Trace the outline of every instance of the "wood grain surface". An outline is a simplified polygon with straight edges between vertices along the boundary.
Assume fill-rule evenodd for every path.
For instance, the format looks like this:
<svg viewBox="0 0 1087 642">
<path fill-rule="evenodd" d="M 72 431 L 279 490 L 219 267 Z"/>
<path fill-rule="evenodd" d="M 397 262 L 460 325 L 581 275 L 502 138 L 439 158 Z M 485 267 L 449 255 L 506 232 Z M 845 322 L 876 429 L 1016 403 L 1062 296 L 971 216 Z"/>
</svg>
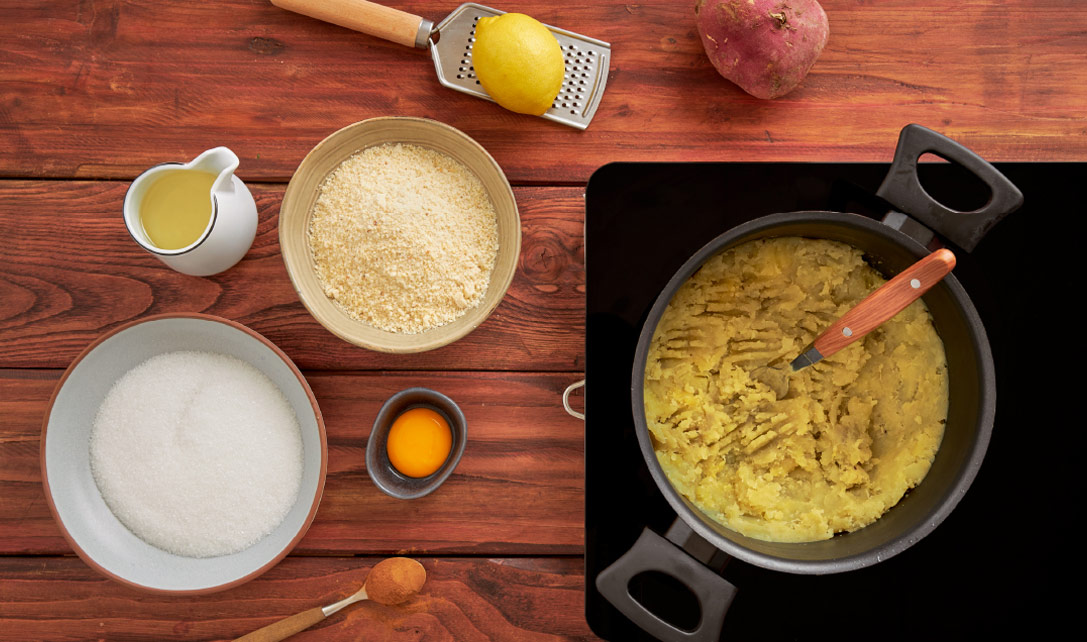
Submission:
<svg viewBox="0 0 1087 642">
<path fill-rule="evenodd" d="M 170 640 L 205 641 L 231 639 L 299 611 L 332 603 L 356 591 L 377 559 L 362 557 L 289 557 L 260 578 L 224 594 L 181 598 L 144 595 L 100 576 L 72 557 L 0 559 L 0 642 L 92 640 Z M 378 640 L 387 642 L 512 640 L 538 642 L 593 639 L 582 614 L 583 570 L 581 558 L 554 557 L 546 558 L 432 558 L 420 559 L 429 575 L 421 593 L 403 606 L 389 607 L 362 601 L 289 639 L 293 642 Z"/>
<path fill-rule="evenodd" d="M 329 458 L 324 496 L 312 527 L 297 548 L 297 553 L 331 554 L 442 554 L 503 555 L 581 554 L 583 550 L 583 423 L 567 415 L 560 402 L 563 389 L 581 374 L 482 372 L 421 372 L 417 373 L 305 373 L 325 417 Z M 461 463 L 439 490 L 426 497 L 405 502 L 385 495 L 373 484 L 365 470 L 365 445 L 380 405 L 399 390 L 421 384 L 444 393 L 460 405 L 468 424 L 468 442 Z M 60 554 L 72 552 L 50 515 L 41 483 L 39 454 L 41 426 L 48 402 L 61 372 L 55 370 L 0 369 L 0 418 L 0 554 Z"/>
<path fill-rule="evenodd" d="M 446 347 L 418 354 L 392 355 L 365 350 L 341 340 L 318 324 L 300 303 L 288 277 L 279 251 L 277 231 L 279 205 L 285 188 L 280 185 L 251 185 L 259 209 L 258 237 L 240 264 L 209 279 L 178 274 L 144 251 L 129 237 L 120 213 L 127 183 L 112 181 L 0 181 L 0 236 L 6 241 L 0 259 L 0 367 L 63 368 L 96 337 L 113 327 L 154 313 L 196 311 L 226 317 L 249 326 L 279 346 L 303 369 L 409 369 L 579 371 L 583 369 L 584 309 L 583 188 L 525 187 L 514 189 L 522 221 L 522 251 L 516 275 L 502 303 L 482 325 L 466 337 Z"/>
<path fill-rule="evenodd" d="M 609 80 L 598 113 L 586 132 L 510 111 L 440 86 L 428 54 L 276 8 L 268 0 L 4 0 L 0 13 L 0 640 L 224 640 L 352 593 L 380 555 L 420 556 L 430 576 L 424 595 L 401 609 L 359 603 L 293 640 L 577 640 L 591 638 L 583 613 L 583 425 L 561 410 L 561 391 L 584 371 L 584 189 L 593 171 L 611 161 L 890 161 L 901 126 L 914 121 L 948 135 L 992 161 L 1087 161 L 1087 5 L 1066 0 L 822 0 L 832 29 L 828 45 L 800 89 L 772 102 L 752 98 L 717 74 L 703 52 L 694 24 L 694 0 L 572 3 L 508 0 L 493 4 L 613 44 Z M 243 587 L 203 597 L 175 598 L 142 594 L 99 576 L 74 555 L 49 514 L 40 479 L 40 430 L 50 393 L 74 356 L 94 338 L 117 325 L 155 313 L 183 311 L 217 314 L 250 326 L 280 346 L 305 371 L 326 417 L 329 441 L 329 477 L 316 521 L 293 555 Z M 381 355 L 339 341 L 308 316 L 292 289 L 280 256 L 275 227 L 284 188 L 301 159 L 322 138 L 351 122 L 387 115 L 430 117 L 471 135 L 495 157 L 514 186 L 524 229 L 520 265 L 505 300 L 479 329 L 449 347 L 416 355 Z M 154 163 L 189 159 L 218 144 L 228 146 L 242 158 L 238 174 L 253 190 L 261 214 L 256 242 L 239 266 L 212 278 L 183 277 L 139 250 L 127 235 L 119 213 L 128 182 Z M 370 484 L 363 458 L 371 423 L 385 397 L 413 384 L 437 388 L 461 404 L 469 423 L 469 444 L 457 472 L 432 496 L 410 502 L 391 500 Z M 389 6 L 438 21 L 461 0 L 387 0 Z"/>
<path fill-rule="evenodd" d="M 205 149 L 226 144 L 241 157 L 241 178 L 286 181 L 308 149 L 334 130 L 370 116 L 403 115 L 435 118 L 464 130 L 490 151 L 515 183 L 585 182 L 595 168 L 614 160 L 780 160 L 889 161 L 900 127 L 913 121 L 953 137 L 991 161 L 1074 160 L 1087 156 L 1087 14 L 1079 4 L 1061 0 L 948 1 L 944 0 L 823 0 L 832 33 L 825 49 L 801 88 L 776 101 L 755 100 L 718 75 L 705 56 L 694 25 L 693 0 L 559 4 L 544 0 L 511 0 L 499 6 L 613 44 L 611 71 L 600 109 L 586 132 L 503 110 L 495 105 L 440 86 L 428 54 L 286 11 L 265 0 L 225 0 L 213 3 L 101 0 L 7 1 L 0 30 L 0 149 L 0 176 L 128 178 L 163 160 L 189 159 Z M 388 5 L 438 21 L 460 4 L 459 0 L 389 0 Z"/>
</svg>

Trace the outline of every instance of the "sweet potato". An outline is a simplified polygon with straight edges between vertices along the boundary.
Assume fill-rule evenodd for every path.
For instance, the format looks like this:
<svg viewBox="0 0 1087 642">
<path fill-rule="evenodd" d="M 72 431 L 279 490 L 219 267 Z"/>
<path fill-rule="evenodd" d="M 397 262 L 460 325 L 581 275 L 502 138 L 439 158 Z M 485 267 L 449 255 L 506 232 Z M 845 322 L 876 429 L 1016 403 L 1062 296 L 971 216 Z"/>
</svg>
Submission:
<svg viewBox="0 0 1087 642">
<path fill-rule="evenodd" d="M 782 96 L 798 86 L 822 51 L 829 35 L 829 26 L 825 12 L 816 0 L 697 0 L 695 7 L 698 31 L 710 60 L 720 74 L 754 96 L 765 99 Z"/>
</svg>

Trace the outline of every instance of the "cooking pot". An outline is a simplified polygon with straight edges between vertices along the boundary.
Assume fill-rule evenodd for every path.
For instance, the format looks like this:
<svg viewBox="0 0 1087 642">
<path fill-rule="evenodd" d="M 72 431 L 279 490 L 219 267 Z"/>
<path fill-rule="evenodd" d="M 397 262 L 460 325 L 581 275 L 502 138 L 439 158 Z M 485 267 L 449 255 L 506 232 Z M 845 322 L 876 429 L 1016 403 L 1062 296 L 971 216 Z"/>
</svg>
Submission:
<svg viewBox="0 0 1087 642">
<path fill-rule="evenodd" d="M 949 374 L 949 409 L 943 440 L 926 477 L 888 512 L 867 527 L 818 542 L 778 543 L 746 537 L 709 517 L 674 488 L 658 463 L 645 417 L 643 397 L 644 374 L 650 342 L 660 318 L 676 291 L 714 254 L 753 240 L 789 236 L 830 239 L 861 248 L 868 262 L 889 278 L 941 245 L 933 230 L 970 252 L 992 226 L 1023 203 L 1020 191 L 991 165 L 960 144 L 918 125 L 908 125 L 902 130 L 890 171 L 876 194 L 895 207 L 881 222 L 855 214 L 819 211 L 772 214 L 733 228 L 707 243 L 679 269 L 658 296 L 640 333 L 632 371 L 631 398 L 636 433 L 643 456 L 655 483 L 678 516 L 664 537 L 646 528 L 631 549 L 595 578 L 599 592 L 629 619 L 650 634 L 665 640 L 717 640 L 736 588 L 705 564 L 733 557 L 767 569 L 798 574 L 824 574 L 860 569 L 897 555 L 933 530 L 954 508 L 975 477 L 987 449 L 995 413 L 995 375 L 990 347 L 976 308 L 953 273 L 923 296 L 945 348 Z M 942 205 L 925 192 L 918 178 L 917 161 L 926 151 L 963 166 L 991 188 L 990 201 L 974 212 L 959 212 Z M 702 618 L 695 629 L 682 629 L 657 616 L 631 596 L 630 579 L 646 571 L 665 573 L 681 583 L 698 599 Z"/>
</svg>

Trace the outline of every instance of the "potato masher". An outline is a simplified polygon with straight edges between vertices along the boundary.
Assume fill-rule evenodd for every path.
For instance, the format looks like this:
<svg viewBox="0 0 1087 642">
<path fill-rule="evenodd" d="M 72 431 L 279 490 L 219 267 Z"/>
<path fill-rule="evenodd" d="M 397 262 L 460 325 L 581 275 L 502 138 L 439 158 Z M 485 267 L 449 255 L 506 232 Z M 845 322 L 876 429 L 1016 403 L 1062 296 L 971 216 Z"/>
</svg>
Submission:
<svg viewBox="0 0 1087 642">
<path fill-rule="evenodd" d="M 431 21 L 409 13 L 363 0 L 270 0 L 276 6 L 397 43 L 422 49 L 429 48 L 441 85 L 494 102 L 477 80 L 472 63 L 472 53 L 476 23 L 481 18 L 501 15 L 505 12 L 473 3 L 462 4 L 436 26 Z M 565 76 L 560 92 L 550 108 L 541 117 L 585 130 L 594 115 L 604 92 L 609 68 L 610 44 L 545 24 L 556 38 L 564 54 Z"/>
</svg>

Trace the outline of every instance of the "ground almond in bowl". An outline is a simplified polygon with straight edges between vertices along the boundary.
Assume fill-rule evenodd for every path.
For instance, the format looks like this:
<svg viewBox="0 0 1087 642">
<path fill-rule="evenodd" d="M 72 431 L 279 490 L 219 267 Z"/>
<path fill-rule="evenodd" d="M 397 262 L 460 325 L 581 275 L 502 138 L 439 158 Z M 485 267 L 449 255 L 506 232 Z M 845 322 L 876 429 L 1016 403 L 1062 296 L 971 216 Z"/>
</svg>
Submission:
<svg viewBox="0 0 1087 642">
<path fill-rule="evenodd" d="M 674 487 L 713 519 L 745 535 L 769 541 L 796 542 L 826 539 L 840 532 L 854 531 L 874 522 L 926 476 L 942 439 L 948 406 L 948 375 L 944 347 L 924 302 L 919 299 L 864 338 L 816 364 L 791 375 L 789 392 L 780 399 L 770 387 L 750 375 L 755 368 L 798 355 L 817 335 L 885 281 L 855 247 L 833 241 L 798 238 L 778 238 L 749 242 L 714 255 L 677 290 L 656 328 L 646 361 L 644 403 L 646 418 L 658 461 Z"/>
<path fill-rule="evenodd" d="M 90 439 L 92 473 L 101 495 L 112 512 L 131 532 L 153 546 L 180 556 L 200 558 L 227 555 L 246 549 L 273 531 L 283 520 L 295 502 L 302 482 L 303 450 L 301 430 L 293 409 L 278 387 L 254 366 L 231 356 L 197 351 L 176 351 L 154 356 L 126 372 L 109 390 L 96 415 Z"/>
<path fill-rule="evenodd" d="M 351 317 L 389 332 L 418 333 L 452 322 L 480 304 L 488 286 L 498 252 L 498 228 L 496 212 L 482 183 L 467 167 L 443 153 L 411 144 L 387 144 L 364 149 L 345 160 L 324 180 L 312 211 L 307 237 L 316 271 L 325 293 Z"/>
</svg>

